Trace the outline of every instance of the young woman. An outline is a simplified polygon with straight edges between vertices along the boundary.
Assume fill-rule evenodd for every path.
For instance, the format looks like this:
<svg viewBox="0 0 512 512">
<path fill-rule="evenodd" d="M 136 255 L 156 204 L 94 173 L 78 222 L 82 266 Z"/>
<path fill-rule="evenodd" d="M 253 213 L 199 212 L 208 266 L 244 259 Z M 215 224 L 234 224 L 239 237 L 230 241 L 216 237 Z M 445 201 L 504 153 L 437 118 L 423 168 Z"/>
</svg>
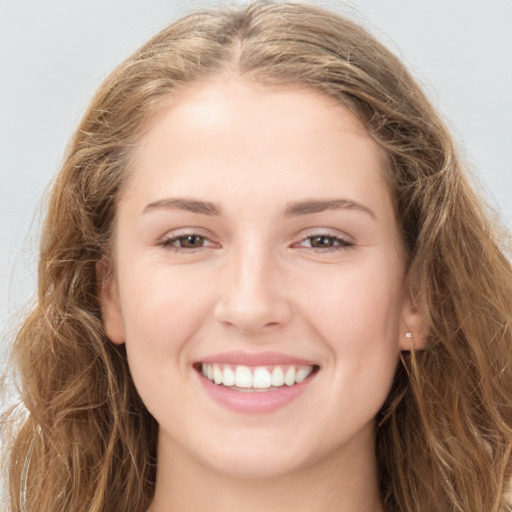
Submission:
<svg viewBox="0 0 512 512">
<path fill-rule="evenodd" d="M 512 423 L 512 271 L 499 234 L 469 183 L 446 128 L 400 62 L 360 27 L 326 10 L 305 5 L 267 3 L 191 15 L 169 26 L 112 73 L 95 96 L 70 145 L 67 157 L 51 194 L 41 246 L 38 304 L 20 329 L 14 350 L 27 415 L 10 446 L 10 506 L 12 511 L 162 512 L 243 510 L 476 512 L 512 510 L 505 498 L 511 473 Z"/>
</svg>

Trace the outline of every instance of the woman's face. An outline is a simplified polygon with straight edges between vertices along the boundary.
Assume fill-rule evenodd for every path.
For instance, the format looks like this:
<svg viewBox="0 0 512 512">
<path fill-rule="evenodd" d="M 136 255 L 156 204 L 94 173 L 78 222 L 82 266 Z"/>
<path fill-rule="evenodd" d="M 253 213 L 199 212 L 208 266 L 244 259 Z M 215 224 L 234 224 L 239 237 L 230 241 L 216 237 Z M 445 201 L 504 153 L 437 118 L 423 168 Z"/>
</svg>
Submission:
<svg viewBox="0 0 512 512">
<path fill-rule="evenodd" d="M 145 404 L 160 425 L 159 452 L 179 460 L 192 459 L 210 469 L 249 476 L 275 476 L 317 464 L 329 458 L 350 461 L 373 455 L 374 419 L 389 392 L 401 348 L 406 348 L 406 325 L 413 317 L 404 289 L 404 261 L 391 195 L 382 176 L 384 161 L 382 153 L 353 114 L 344 107 L 312 90 L 297 87 L 265 88 L 234 78 L 190 87 L 155 118 L 136 149 L 133 172 L 119 204 L 115 248 L 115 279 L 100 292 L 106 333 L 114 343 L 125 343 L 134 382 Z"/>
</svg>

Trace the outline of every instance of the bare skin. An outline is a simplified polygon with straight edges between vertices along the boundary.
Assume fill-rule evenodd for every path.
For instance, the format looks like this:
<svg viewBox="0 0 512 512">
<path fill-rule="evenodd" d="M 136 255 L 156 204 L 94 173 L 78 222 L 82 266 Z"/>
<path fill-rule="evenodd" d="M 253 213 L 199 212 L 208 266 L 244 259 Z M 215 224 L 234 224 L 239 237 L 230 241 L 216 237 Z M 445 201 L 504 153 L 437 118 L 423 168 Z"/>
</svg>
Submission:
<svg viewBox="0 0 512 512">
<path fill-rule="evenodd" d="M 376 484 L 376 471 L 374 458 L 363 459 L 359 454 L 345 453 L 346 458 L 351 461 L 356 460 L 358 464 L 351 466 L 340 464 L 340 454 L 334 453 L 330 459 L 325 459 L 313 466 L 301 469 L 294 473 L 270 478 L 249 478 L 237 477 L 230 473 L 224 474 L 217 471 L 212 472 L 196 461 L 187 457 L 179 458 L 180 463 L 173 463 L 173 455 L 180 452 L 173 446 L 170 454 L 160 450 L 157 492 L 153 505 L 148 512 L 193 512 L 201 510 L 213 510 L 220 512 L 239 510 L 246 512 L 274 511 L 307 512 L 313 511 L 324 512 L 383 512 Z M 183 460 L 187 461 L 186 465 L 181 465 Z"/>
<path fill-rule="evenodd" d="M 404 288 L 405 266 L 391 195 L 383 177 L 383 154 L 353 114 L 319 93 L 296 87 L 267 89 L 233 77 L 192 86 L 159 113 L 141 140 L 135 153 L 133 173 L 119 205 L 115 253 L 116 275 L 100 292 L 106 330 L 113 343 L 125 343 L 132 375 L 142 400 L 160 425 L 156 493 L 150 512 L 220 511 L 383 512 L 378 496 L 374 419 L 389 392 L 400 351 L 412 348 L 405 331 L 421 332 L 421 321 Z M 267 352 L 306 361 L 313 373 L 303 382 L 301 394 L 271 410 L 248 411 L 222 405 L 215 399 L 217 388 L 201 371 L 209 357 L 222 367 L 222 354 L 236 353 L 249 359 Z M 239 388 L 227 390 L 230 397 L 245 397 Z"/>
</svg>

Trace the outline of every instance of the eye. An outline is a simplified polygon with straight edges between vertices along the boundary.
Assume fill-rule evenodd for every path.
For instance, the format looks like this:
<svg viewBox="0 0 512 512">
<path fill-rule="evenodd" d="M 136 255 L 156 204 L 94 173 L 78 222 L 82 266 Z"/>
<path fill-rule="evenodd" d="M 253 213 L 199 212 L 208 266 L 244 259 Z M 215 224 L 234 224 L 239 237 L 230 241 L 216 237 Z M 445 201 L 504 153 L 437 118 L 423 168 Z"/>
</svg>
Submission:
<svg viewBox="0 0 512 512">
<path fill-rule="evenodd" d="M 354 246 L 352 242 L 337 236 L 329 234 L 324 234 L 321 233 L 317 234 L 311 234 L 299 242 L 297 246 L 301 247 L 310 248 L 318 251 L 341 250 L 350 248 Z"/>
<path fill-rule="evenodd" d="M 189 250 L 200 249 L 204 247 L 208 247 L 214 245 L 207 237 L 193 233 L 166 238 L 159 244 L 163 247 L 178 251 L 182 250 L 184 251 Z"/>
</svg>

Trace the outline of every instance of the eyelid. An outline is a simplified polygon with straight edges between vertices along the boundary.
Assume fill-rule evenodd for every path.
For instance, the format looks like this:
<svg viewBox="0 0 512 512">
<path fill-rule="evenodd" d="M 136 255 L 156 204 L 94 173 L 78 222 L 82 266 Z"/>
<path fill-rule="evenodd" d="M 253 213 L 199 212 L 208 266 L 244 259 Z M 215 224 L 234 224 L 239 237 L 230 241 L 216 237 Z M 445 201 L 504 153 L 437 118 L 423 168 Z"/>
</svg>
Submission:
<svg viewBox="0 0 512 512">
<path fill-rule="evenodd" d="M 178 227 L 174 229 L 171 229 L 165 232 L 159 239 L 166 239 L 173 238 L 190 235 L 194 235 L 201 236 L 207 238 L 212 238 L 212 233 L 208 230 L 204 228 L 193 226 L 187 226 L 183 227 Z"/>
<path fill-rule="evenodd" d="M 300 234 L 300 239 L 291 245 L 296 246 L 309 239 L 317 237 L 324 237 L 334 239 L 340 242 L 339 245 L 321 248 L 317 247 L 305 247 L 306 249 L 310 249 L 316 252 L 324 252 L 341 250 L 345 249 L 349 249 L 355 246 L 355 240 L 350 236 L 337 230 L 333 230 L 328 228 L 312 228 Z"/>
<path fill-rule="evenodd" d="M 191 252 L 216 246 L 218 244 L 212 240 L 212 236 L 202 228 L 190 227 L 185 228 L 180 228 L 166 232 L 163 236 L 158 239 L 157 245 L 162 246 L 167 249 L 175 250 L 176 251 Z M 197 236 L 209 242 L 208 245 L 195 248 L 189 248 L 174 246 L 171 243 L 188 236 Z"/>
<path fill-rule="evenodd" d="M 157 244 L 167 249 L 172 249 L 178 252 L 191 252 L 214 247 L 220 247 L 220 244 L 214 241 L 213 236 L 206 230 L 202 228 L 190 227 L 185 228 L 180 228 L 166 232 L 157 242 Z M 297 236 L 297 240 L 291 244 L 291 247 L 301 248 L 301 244 L 309 239 L 317 237 L 324 237 L 333 239 L 337 242 L 337 245 L 325 247 L 306 247 L 302 246 L 302 248 L 324 253 L 331 251 L 337 251 L 354 247 L 356 245 L 354 240 L 351 236 L 334 229 L 326 228 L 311 228 L 301 233 Z M 196 236 L 202 238 L 207 244 L 199 247 L 181 247 L 172 245 L 175 241 L 188 236 Z"/>
</svg>

